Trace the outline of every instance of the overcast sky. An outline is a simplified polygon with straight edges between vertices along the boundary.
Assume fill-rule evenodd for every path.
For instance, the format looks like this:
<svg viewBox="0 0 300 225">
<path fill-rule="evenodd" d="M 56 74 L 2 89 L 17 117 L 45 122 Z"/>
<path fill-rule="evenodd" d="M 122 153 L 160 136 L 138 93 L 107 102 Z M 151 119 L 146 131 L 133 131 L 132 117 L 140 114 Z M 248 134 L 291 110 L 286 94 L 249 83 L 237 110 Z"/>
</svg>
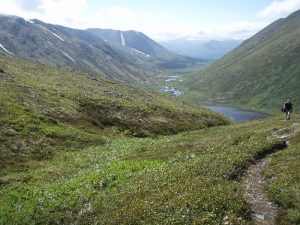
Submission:
<svg viewBox="0 0 300 225">
<path fill-rule="evenodd" d="M 230 38 L 239 39 L 246 39 L 270 23 L 279 18 L 284 17 L 297 10 L 300 9 L 300 0 L 0 0 L 0 13 L 20 16 L 29 19 L 37 18 L 45 22 L 57 24 L 80 29 L 89 28 L 108 28 L 124 30 L 135 30 L 143 32 L 158 41 L 182 38 L 195 39 L 226 39 Z"/>
</svg>

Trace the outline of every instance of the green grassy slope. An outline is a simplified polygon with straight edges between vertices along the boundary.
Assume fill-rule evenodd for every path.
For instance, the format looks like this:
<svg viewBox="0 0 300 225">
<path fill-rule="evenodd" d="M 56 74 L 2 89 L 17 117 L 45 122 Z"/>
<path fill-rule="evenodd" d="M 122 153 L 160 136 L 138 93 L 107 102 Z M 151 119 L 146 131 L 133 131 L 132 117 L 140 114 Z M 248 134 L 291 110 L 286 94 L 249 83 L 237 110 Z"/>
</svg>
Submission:
<svg viewBox="0 0 300 225">
<path fill-rule="evenodd" d="M 295 122 L 292 126 L 285 130 L 279 131 L 284 135 L 288 135 L 292 134 L 290 138 L 290 147 L 285 151 L 279 152 L 273 155 L 271 159 L 271 163 L 265 170 L 265 176 L 268 181 L 268 188 L 269 196 L 272 201 L 277 203 L 280 207 L 279 214 L 276 220 L 278 224 L 300 224 L 300 175 L 299 171 L 300 165 L 300 124 Z"/>
<path fill-rule="evenodd" d="M 162 135 L 178 133 L 183 131 L 199 129 L 216 125 L 229 124 L 228 120 L 221 116 L 204 109 L 194 108 L 186 104 L 174 101 L 170 98 L 159 96 L 125 84 L 78 72 L 64 70 L 31 62 L 8 57 L 0 56 L 0 140 L 0 154 L 1 164 L 0 169 L 27 161 L 33 158 L 37 159 L 51 157 L 57 149 L 64 149 L 75 150 L 83 146 L 103 144 L 107 138 L 116 134 L 121 134 L 141 137 Z"/>
<path fill-rule="evenodd" d="M 80 151 L 66 152 L 59 156 L 46 161 L 32 163 L 22 170 L 12 170 L 8 171 L 0 177 L 1 189 L 0 224 L 51 224 L 55 223 L 66 224 L 201 224 L 251 224 L 249 209 L 243 196 L 242 185 L 238 179 L 249 164 L 273 149 L 280 140 L 271 135 L 282 128 L 289 127 L 296 121 L 300 121 L 299 117 L 288 123 L 278 118 L 261 122 L 253 122 L 237 125 L 212 128 L 153 139 L 148 137 L 143 139 L 123 137 L 102 145 L 84 148 Z M 289 182 L 294 188 L 282 193 L 296 199 L 299 194 L 296 183 Z M 290 208 L 285 198 L 275 195 Z M 286 151 L 294 151 L 288 148 L 282 152 L 276 153 L 278 157 Z M 294 214 L 294 221 L 299 220 L 299 215 Z M 293 224 L 284 219 L 282 224 Z M 299 160 L 292 164 L 299 166 Z M 282 162 L 288 168 L 290 163 Z M 283 183 L 289 177 L 282 177 Z M 299 157 L 299 151 L 293 155 Z M 294 210 L 299 212 L 299 205 Z"/>
<path fill-rule="evenodd" d="M 190 95 L 195 99 L 200 100 L 205 102 L 209 99 L 226 98 L 227 103 L 236 104 L 245 107 L 267 111 L 275 111 L 279 109 L 283 101 L 289 98 L 295 103 L 296 109 L 300 110 L 300 101 L 299 97 L 300 83 L 300 11 L 297 11 L 285 19 L 281 19 L 273 23 L 249 39 L 245 41 L 237 48 L 207 69 L 195 75 L 189 77 L 184 84 L 189 90 Z"/>
<path fill-rule="evenodd" d="M 292 121 L 286 121 L 281 118 L 230 125 L 226 119 L 205 109 L 200 109 L 117 82 L 78 72 L 68 71 L 23 60 L 0 56 L 0 224 L 175 224 L 251 224 L 250 213 L 243 194 L 242 184 L 239 179 L 250 164 L 257 159 L 278 148 L 279 138 L 275 136 L 285 131 L 289 136 L 289 148 L 272 155 L 273 161 L 265 172 L 268 181 L 268 190 L 271 198 L 281 206 L 280 213 L 277 219 L 278 224 L 298 224 L 300 219 L 299 192 L 299 175 L 296 169 L 300 167 L 299 154 L 299 129 L 300 117 L 293 114 Z M 210 127 L 223 124 L 228 126 Z"/>
</svg>

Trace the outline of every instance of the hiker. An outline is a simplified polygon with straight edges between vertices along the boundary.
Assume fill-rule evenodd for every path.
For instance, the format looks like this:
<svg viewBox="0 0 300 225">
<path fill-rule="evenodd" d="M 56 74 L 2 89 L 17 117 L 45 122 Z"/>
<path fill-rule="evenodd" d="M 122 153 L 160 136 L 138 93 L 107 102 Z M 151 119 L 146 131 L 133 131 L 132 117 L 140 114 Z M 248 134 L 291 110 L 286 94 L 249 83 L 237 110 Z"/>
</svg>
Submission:
<svg viewBox="0 0 300 225">
<path fill-rule="evenodd" d="M 290 101 L 291 100 L 287 100 L 283 105 L 282 108 L 282 112 L 285 112 L 286 116 L 286 120 L 289 120 L 291 116 L 292 108 L 293 105 L 292 104 Z"/>
</svg>

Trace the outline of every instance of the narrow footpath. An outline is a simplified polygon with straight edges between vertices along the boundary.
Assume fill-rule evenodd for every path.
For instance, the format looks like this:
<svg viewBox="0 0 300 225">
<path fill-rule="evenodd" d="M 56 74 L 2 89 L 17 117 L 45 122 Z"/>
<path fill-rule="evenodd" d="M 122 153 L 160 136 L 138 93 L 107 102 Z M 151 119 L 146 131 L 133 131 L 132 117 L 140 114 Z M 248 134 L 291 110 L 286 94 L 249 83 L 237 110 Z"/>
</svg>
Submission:
<svg viewBox="0 0 300 225">
<path fill-rule="evenodd" d="M 265 158 L 250 166 L 244 177 L 242 182 L 244 187 L 246 199 L 251 209 L 252 213 L 252 219 L 254 220 L 254 224 L 263 225 L 273 225 L 275 218 L 277 214 L 277 206 L 268 200 L 266 191 L 264 190 L 265 182 L 262 176 L 262 172 L 265 166 L 266 166 L 270 159 Z"/>
<path fill-rule="evenodd" d="M 271 159 L 266 156 L 266 157 L 258 161 L 254 164 L 249 167 L 242 179 L 242 183 L 244 190 L 246 200 L 249 205 L 252 212 L 252 217 L 254 224 L 259 225 L 274 225 L 276 216 L 277 216 L 278 208 L 275 204 L 269 201 L 267 197 L 267 193 L 265 189 L 265 184 L 266 182 L 263 177 L 262 173 L 264 169 Z M 286 141 L 292 134 L 288 132 L 291 128 L 283 128 L 279 130 L 275 129 L 271 136 L 276 138 L 280 141 L 287 147 L 287 142 Z M 293 124 L 292 128 L 294 127 L 299 124 Z M 286 134 L 277 134 L 282 132 Z"/>
</svg>

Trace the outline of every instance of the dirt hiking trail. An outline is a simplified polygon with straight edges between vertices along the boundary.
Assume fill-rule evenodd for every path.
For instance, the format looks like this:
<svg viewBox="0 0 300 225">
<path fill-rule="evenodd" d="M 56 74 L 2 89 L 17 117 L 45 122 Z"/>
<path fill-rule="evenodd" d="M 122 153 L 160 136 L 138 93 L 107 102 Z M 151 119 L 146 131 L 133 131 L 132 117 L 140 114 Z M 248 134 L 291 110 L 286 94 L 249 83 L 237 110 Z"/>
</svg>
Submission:
<svg viewBox="0 0 300 225">
<path fill-rule="evenodd" d="M 263 158 L 257 161 L 249 167 L 245 174 L 242 178 L 242 183 L 244 190 L 246 200 L 252 212 L 252 217 L 254 224 L 261 225 L 274 225 L 278 210 L 278 206 L 268 200 L 267 195 L 265 188 L 266 181 L 262 174 L 264 169 L 271 160 L 268 155 L 273 153 L 269 153 Z M 290 133 L 297 124 L 293 124 L 291 128 L 274 129 L 271 136 L 277 138 L 283 144 L 288 147 L 289 142 L 286 140 L 294 134 Z M 283 150 L 285 148 L 281 148 L 273 151 Z"/>
</svg>

